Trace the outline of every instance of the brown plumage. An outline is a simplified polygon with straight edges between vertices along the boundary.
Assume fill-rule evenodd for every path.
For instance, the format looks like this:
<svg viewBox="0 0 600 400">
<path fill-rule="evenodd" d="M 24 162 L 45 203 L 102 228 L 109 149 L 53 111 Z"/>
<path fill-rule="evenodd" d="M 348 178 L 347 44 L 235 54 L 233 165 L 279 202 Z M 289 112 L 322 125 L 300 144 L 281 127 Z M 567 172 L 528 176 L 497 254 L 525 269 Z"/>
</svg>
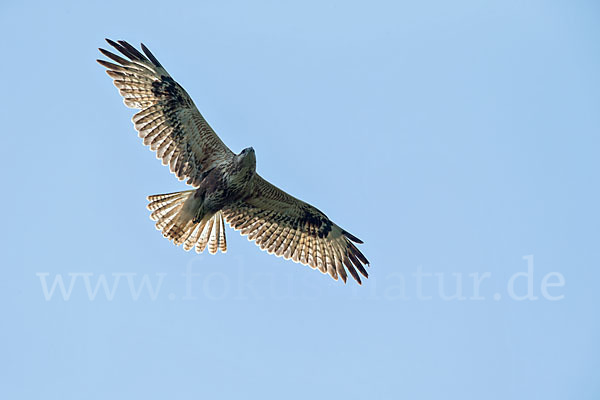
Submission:
<svg viewBox="0 0 600 400">
<path fill-rule="evenodd" d="M 115 42 L 107 39 L 108 43 L 127 59 L 103 49 L 99 51 L 114 62 L 96 60 L 106 68 L 128 107 L 141 110 L 133 116 L 133 123 L 143 141 L 180 180 L 184 180 L 195 189 L 181 192 L 150 196 L 148 207 L 152 212 L 150 216 L 164 236 L 187 251 L 193 248 L 199 253 L 207 249 L 212 255 L 219 250 L 227 252 L 224 221 L 268 252 L 303 264 L 346 282 L 348 272 L 360 285 L 361 281 L 359 274 L 368 277 L 365 267 L 370 263 L 354 244 L 363 242 L 342 229 L 316 208 L 288 194 L 266 181 L 256 173 L 256 160 L 253 148 L 244 149 L 240 154 L 233 153 L 220 139 L 204 119 L 185 90 L 172 78 L 147 48 L 141 44 L 143 54 L 125 41 Z"/>
</svg>

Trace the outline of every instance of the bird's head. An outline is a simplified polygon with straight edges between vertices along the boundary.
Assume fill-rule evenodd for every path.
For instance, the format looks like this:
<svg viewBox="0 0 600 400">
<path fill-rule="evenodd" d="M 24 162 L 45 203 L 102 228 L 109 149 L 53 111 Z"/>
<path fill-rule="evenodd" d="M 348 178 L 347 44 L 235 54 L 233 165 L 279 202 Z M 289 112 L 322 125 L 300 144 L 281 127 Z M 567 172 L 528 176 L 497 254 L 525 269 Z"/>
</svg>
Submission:
<svg viewBox="0 0 600 400">
<path fill-rule="evenodd" d="M 256 166 L 256 161 L 255 152 L 253 148 L 252 147 L 248 147 L 240 152 L 241 153 L 237 155 L 237 160 L 238 164 L 242 167 L 249 167 L 253 170 L 255 170 Z"/>
</svg>

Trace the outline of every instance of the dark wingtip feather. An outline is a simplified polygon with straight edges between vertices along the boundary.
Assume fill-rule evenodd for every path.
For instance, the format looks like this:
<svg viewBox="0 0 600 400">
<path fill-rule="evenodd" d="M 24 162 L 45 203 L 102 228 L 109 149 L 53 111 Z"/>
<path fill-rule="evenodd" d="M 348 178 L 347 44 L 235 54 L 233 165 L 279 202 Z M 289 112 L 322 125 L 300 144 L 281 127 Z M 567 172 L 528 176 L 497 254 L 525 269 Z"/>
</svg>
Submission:
<svg viewBox="0 0 600 400">
<path fill-rule="evenodd" d="M 103 48 L 98 48 L 99 51 L 104 55 L 108 57 L 108 54 L 113 55 L 114 55 L 113 53 Z"/>
<path fill-rule="evenodd" d="M 117 49 L 121 48 L 120 47 L 117 43 L 108 38 L 105 38 L 105 40 L 108 44 Z"/>
<path fill-rule="evenodd" d="M 143 55 L 132 46 L 125 41 L 120 40 L 116 42 L 110 39 L 106 38 L 106 42 L 121 53 L 127 57 L 132 61 L 137 60 L 139 61 L 144 59 Z M 102 52 L 109 57 L 109 55 Z"/>
<path fill-rule="evenodd" d="M 146 59 L 144 55 L 138 50 L 133 46 L 126 41 L 122 40 L 119 40 L 118 43 L 128 52 L 123 54 L 125 54 L 133 60 L 141 61 L 145 61 Z"/>
<path fill-rule="evenodd" d="M 112 69 L 119 66 L 116 65 L 104 60 L 98 59 L 95 60 L 101 65 L 109 69 Z"/>
<path fill-rule="evenodd" d="M 343 235 L 345 236 L 352 241 L 359 244 L 363 244 L 363 241 L 346 231 L 344 230 L 342 230 Z"/>
<path fill-rule="evenodd" d="M 130 62 L 115 54 L 107 50 L 100 48 L 99 49 L 99 50 L 102 54 L 116 62 L 123 65 L 127 65 L 131 64 Z"/>
<path fill-rule="evenodd" d="M 361 262 L 360 262 L 354 254 L 353 252 L 349 252 L 348 255 L 351 261 L 362 275 L 366 278 L 368 278 L 368 274 Z"/>
<path fill-rule="evenodd" d="M 368 260 L 356 246 L 350 242 L 349 241 L 349 246 L 353 254 L 364 264 L 369 266 L 370 264 L 370 262 Z"/>
<path fill-rule="evenodd" d="M 357 272 L 353 265 L 350 261 L 348 257 L 344 257 L 343 262 L 347 269 L 358 284 L 361 285 L 362 283 L 360 277 Z"/>
<path fill-rule="evenodd" d="M 143 43 L 141 43 L 141 46 L 142 50 L 146 55 L 154 64 L 154 65 L 158 67 L 163 67 L 157 59 Z"/>
</svg>

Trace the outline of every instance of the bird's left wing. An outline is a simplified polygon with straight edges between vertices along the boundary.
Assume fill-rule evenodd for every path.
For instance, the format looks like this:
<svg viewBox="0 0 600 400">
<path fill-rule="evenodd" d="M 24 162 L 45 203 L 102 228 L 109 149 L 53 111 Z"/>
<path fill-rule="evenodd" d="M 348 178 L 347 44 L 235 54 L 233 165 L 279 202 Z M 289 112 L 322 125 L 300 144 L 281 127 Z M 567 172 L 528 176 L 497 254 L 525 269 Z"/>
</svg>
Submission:
<svg viewBox="0 0 600 400">
<path fill-rule="evenodd" d="M 102 60 L 96 60 L 102 65 L 107 68 L 107 72 L 122 96 L 126 106 L 142 110 L 133 116 L 133 123 L 144 143 L 150 147 L 162 161 L 163 165 L 169 165 L 170 169 L 180 180 L 187 179 L 188 184 L 198 187 L 205 173 L 219 164 L 226 163 L 233 157 L 233 153 L 221 140 L 204 119 L 185 90 L 172 78 L 149 50 L 142 44 L 143 54 L 125 41 L 116 42 L 107 39 L 108 43 L 128 59 L 123 58 L 104 49 L 98 50 L 117 64 Z"/>
<path fill-rule="evenodd" d="M 369 277 L 364 267 L 370 263 L 352 242 L 363 243 L 359 239 L 342 229 L 316 208 L 288 194 L 257 175 L 252 196 L 222 210 L 226 220 L 234 229 L 239 230 L 262 249 L 268 252 L 320 270 L 323 273 L 329 273 L 333 279 L 337 280 L 339 275 L 346 283 L 346 268 L 360 285 L 361 281 L 356 269 L 365 277 Z"/>
</svg>

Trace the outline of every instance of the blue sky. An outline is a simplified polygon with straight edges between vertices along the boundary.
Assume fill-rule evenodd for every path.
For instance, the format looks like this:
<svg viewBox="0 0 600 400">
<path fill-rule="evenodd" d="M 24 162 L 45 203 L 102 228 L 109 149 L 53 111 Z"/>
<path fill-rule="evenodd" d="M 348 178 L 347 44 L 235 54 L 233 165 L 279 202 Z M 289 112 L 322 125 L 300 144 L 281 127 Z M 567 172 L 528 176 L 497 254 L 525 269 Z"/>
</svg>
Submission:
<svg viewBox="0 0 600 400">
<path fill-rule="evenodd" d="M 0 307 L 4 320 L 0 334 L 0 397 L 7 398 L 97 399 L 226 398 L 598 399 L 600 360 L 597 286 L 600 279 L 598 161 L 600 110 L 599 6 L 594 1 L 410 2 L 97 2 L 4 2 L 0 7 L 3 143 L 4 227 Z M 230 229 L 227 255 L 189 254 L 167 242 L 148 219 L 145 196 L 186 189 L 141 143 L 130 122 L 131 115 L 96 59 L 104 37 L 145 43 L 178 82 L 184 86 L 223 141 L 235 152 L 253 145 L 259 173 L 288 192 L 311 203 L 366 243 L 360 247 L 371 261 L 370 278 L 362 287 L 336 282 L 308 268 L 268 255 Z"/>
</svg>

